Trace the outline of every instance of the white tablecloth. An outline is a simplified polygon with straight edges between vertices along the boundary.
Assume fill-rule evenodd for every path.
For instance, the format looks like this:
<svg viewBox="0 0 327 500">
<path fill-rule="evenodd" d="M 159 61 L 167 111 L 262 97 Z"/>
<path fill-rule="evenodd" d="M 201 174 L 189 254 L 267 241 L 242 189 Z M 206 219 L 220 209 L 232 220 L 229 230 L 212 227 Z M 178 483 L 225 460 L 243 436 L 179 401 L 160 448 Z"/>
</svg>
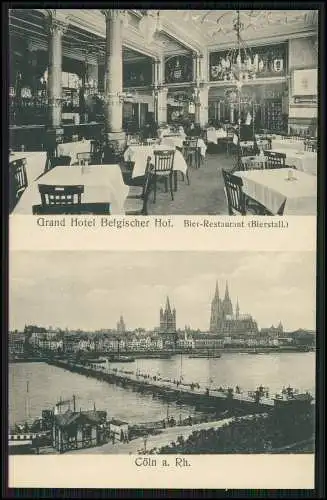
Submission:
<svg viewBox="0 0 327 500">
<path fill-rule="evenodd" d="M 166 145 L 175 147 L 182 148 L 183 146 L 183 141 L 184 141 L 186 137 L 185 133 L 184 135 L 165 135 L 161 138 L 160 143 L 161 145 L 166 146 Z"/>
<path fill-rule="evenodd" d="M 164 127 L 166 128 L 159 128 L 157 132 L 158 137 L 161 138 L 171 133 L 171 131 L 169 127 Z"/>
<path fill-rule="evenodd" d="M 77 153 L 91 152 L 91 141 L 89 140 L 83 140 L 85 141 L 80 141 L 65 143 L 58 144 L 57 150 L 59 156 L 70 156 L 71 158 L 71 164 L 76 163 L 77 161 Z"/>
<path fill-rule="evenodd" d="M 271 148 L 274 149 L 280 149 L 281 151 L 290 149 L 293 150 L 300 151 L 304 151 L 304 141 L 300 140 L 282 139 L 271 139 Z"/>
<path fill-rule="evenodd" d="M 225 130 L 221 129 L 207 129 L 206 133 L 207 137 L 207 142 L 217 144 L 220 139 L 223 139 L 227 137 L 227 133 Z"/>
<path fill-rule="evenodd" d="M 124 156 L 124 160 L 127 162 L 134 162 L 134 166 L 132 176 L 132 178 L 143 176 L 145 172 L 147 161 L 147 159 L 150 155 L 152 163 L 154 160 L 154 150 L 161 150 L 164 148 L 161 146 L 131 146 L 126 149 Z M 187 171 L 187 165 L 183 156 L 180 151 L 176 150 L 174 160 L 174 170 L 183 172 L 185 174 Z M 174 149 L 173 147 L 165 146 L 165 149 Z"/>
<path fill-rule="evenodd" d="M 26 171 L 28 184 L 30 184 L 42 174 L 45 171 L 47 153 L 42 151 L 38 151 L 34 152 L 13 152 L 9 158 L 9 162 L 16 160 L 26 158 Z"/>
<path fill-rule="evenodd" d="M 289 169 L 280 169 L 251 170 L 234 173 L 243 179 L 243 189 L 244 193 L 260 203 L 273 213 L 276 214 L 286 198 L 284 211 L 284 215 L 316 215 L 317 189 L 316 177 L 309 175 L 304 172 L 294 170 L 293 174 L 297 180 L 288 180 L 288 176 Z"/>
<path fill-rule="evenodd" d="M 288 149 L 284 149 L 278 148 L 280 149 L 272 149 L 273 152 L 278 152 L 286 154 L 286 159 L 285 161 L 287 166 L 294 166 L 298 170 L 305 172 L 311 175 L 317 175 L 317 153 L 313 152 L 305 151 L 299 151 Z"/>
<path fill-rule="evenodd" d="M 59 166 L 54 168 L 35 181 L 25 190 L 13 212 L 15 214 L 32 214 L 32 206 L 42 203 L 38 188 L 38 184 L 58 185 L 84 185 L 84 192 L 82 195 L 82 203 L 110 203 L 110 208 L 111 214 L 124 214 L 124 204 L 130 188 L 124 184 L 121 170 L 119 165 L 94 165 L 90 166 Z"/>
</svg>

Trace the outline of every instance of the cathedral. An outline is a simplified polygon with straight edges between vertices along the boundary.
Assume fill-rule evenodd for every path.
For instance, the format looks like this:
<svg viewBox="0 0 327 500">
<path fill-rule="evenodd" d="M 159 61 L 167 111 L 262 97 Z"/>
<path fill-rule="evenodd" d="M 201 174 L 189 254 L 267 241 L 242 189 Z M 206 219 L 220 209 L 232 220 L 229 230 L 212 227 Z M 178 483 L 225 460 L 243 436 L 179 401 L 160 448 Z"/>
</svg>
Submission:
<svg viewBox="0 0 327 500">
<path fill-rule="evenodd" d="M 217 281 L 216 285 L 215 294 L 211 304 L 210 333 L 219 334 L 229 336 L 246 334 L 244 335 L 254 335 L 258 333 L 258 328 L 257 324 L 251 316 L 247 314 L 240 314 L 239 302 L 237 301 L 234 314 L 233 304 L 229 295 L 228 283 L 226 283 L 225 295 L 223 299 L 220 298 L 219 290 Z"/>
</svg>

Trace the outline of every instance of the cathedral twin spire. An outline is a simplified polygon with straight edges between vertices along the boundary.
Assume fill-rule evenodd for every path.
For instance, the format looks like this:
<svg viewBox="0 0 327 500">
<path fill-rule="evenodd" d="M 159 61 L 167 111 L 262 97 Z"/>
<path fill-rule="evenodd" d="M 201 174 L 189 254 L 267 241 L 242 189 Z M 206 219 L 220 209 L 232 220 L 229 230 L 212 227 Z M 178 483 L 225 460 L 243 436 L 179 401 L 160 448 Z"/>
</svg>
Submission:
<svg viewBox="0 0 327 500">
<path fill-rule="evenodd" d="M 233 306 L 230 297 L 229 293 L 228 282 L 226 282 L 225 292 L 224 299 L 220 299 L 218 281 L 216 281 L 215 295 L 212 302 L 211 311 L 210 327 L 210 331 L 215 331 L 224 320 L 228 316 L 233 316 Z M 237 301 L 236 310 L 236 315 L 239 316 L 239 306 Z"/>
</svg>

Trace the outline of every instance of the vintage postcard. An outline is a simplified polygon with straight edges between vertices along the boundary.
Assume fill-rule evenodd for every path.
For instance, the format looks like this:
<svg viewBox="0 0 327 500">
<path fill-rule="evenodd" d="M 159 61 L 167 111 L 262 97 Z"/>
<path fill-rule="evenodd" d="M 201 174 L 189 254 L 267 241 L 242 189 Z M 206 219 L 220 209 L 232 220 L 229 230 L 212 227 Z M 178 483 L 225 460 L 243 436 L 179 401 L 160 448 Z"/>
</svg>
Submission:
<svg viewBox="0 0 327 500">
<path fill-rule="evenodd" d="M 318 131 L 318 10 L 214 10 L 31 9 L 12 4 L 8 10 L 9 38 L 9 312 L 8 333 L 9 375 L 8 442 L 10 487 L 265 489 L 311 489 L 315 488 L 316 343 L 316 229 L 319 144 Z"/>
</svg>

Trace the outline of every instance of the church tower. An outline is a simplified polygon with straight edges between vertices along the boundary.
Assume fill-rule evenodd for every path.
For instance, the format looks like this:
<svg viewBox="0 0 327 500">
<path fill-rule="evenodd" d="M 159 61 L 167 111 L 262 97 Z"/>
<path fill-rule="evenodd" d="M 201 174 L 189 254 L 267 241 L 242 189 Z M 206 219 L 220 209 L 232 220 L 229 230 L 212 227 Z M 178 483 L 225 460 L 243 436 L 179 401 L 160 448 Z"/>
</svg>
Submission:
<svg viewBox="0 0 327 500">
<path fill-rule="evenodd" d="M 176 310 L 175 308 L 171 309 L 169 298 L 167 295 L 165 310 L 162 309 L 164 308 L 160 308 L 160 332 L 165 333 L 175 333 L 176 331 Z"/>
<path fill-rule="evenodd" d="M 238 299 L 237 300 L 236 308 L 235 313 L 236 320 L 237 319 L 239 319 L 240 313 L 240 311 Z"/>
<path fill-rule="evenodd" d="M 229 295 L 228 282 L 226 282 L 225 297 L 224 295 L 223 306 L 223 311 L 224 317 L 229 316 L 233 316 L 233 306 Z"/>
<path fill-rule="evenodd" d="M 221 316 L 221 302 L 219 294 L 218 281 L 216 283 L 215 294 L 212 301 L 211 306 L 210 328 L 210 332 L 216 332 L 220 322 Z"/>
<path fill-rule="evenodd" d="M 126 326 L 122 315 L 121 314 L 119 321 L 117 323 L 117 332 L 120 333 L 125 333 L 126 331 Z"/>
</svg>

